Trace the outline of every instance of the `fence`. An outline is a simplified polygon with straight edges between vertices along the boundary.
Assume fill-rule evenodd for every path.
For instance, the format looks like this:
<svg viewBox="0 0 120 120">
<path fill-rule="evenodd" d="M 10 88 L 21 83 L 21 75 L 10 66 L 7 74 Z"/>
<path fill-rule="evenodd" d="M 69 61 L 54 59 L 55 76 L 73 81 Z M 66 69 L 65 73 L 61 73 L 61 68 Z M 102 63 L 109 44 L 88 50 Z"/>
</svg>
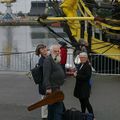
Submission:
<svg viewBox="0 0 120 120">
<path fill-rule="evenodd" d="M 96 73 L 111 74 L 120 74 L 120 54 L 108 54 L 104 55 L 98 54 L 91 54 L 90 61 L 91 59 L 92 66 L 95 70 Z M 115 58 L 115 57 L 119 58 L 119 62 L 118 60 L 116 60 L 110 58 Z"/>
<path fill-rule="evenodd" d="M 13 53 L 9 54 L 3 53 L 0 54 L 0 70 L 3 71 L 13 71 L 24 72 L 28 71 L 35 66 L 35 65 L 38 61 L 39 57 L 36 56 L 34 52 L 23 52 L 19 53 Z M 90 59 L 92 66 L 96 73 L 109 74 L 120 74 L 120 59 L 119 61 L 113 60 L 108 57 L 106 57 L 102 55 L 98 54 L 91 54 L 90 57 Z M 74 67 L 73 57 L 72 53 L 68 53 L 67 63 L 66 66 L 69 67 Z M 116 57 L 120 58 L 120 54 L 118 55 L 113 54 L 115 55 L 108 54 L 110 55 L 106 55 L 109 56 L 118 56 Z"/>
<path fill-rule="evenodd" d="M 37 64 L 38 58 L 34 53 L 35 52 L 21 52 L 19 53 L 10 53 L 12 54 L 4 53 L 0 54 L 0 70 L 5 71 L 18 71 L 22 72 L 29 71 L 35 64 L 36 62 Z"/>
</svg>

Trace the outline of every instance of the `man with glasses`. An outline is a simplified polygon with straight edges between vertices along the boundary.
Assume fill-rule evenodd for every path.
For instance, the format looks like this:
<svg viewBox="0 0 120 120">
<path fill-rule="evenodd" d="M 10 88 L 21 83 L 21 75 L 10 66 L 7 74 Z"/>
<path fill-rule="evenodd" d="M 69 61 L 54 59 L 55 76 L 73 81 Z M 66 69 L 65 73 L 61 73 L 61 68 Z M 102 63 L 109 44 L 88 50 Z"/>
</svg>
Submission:
<svg viewBox="0 0 120 120">
<path fill-rule="evenodd" d="M 60 64 L 61 57 L 60 56 L 60 46 L 58 45 L 52 45 L 50 48 L 50 54 L 45 60 L 43 66 L 43 76 L 44 80 L 43 83 L 46 89 L 46 95 L 50 94 L 56 91 L 59 91 L 61 86 L 62 84 L 63 86 L 65 76 L 64 72 Z M 64 110 L 64 106 L 63 102 L 57 102 L 57 103 L 50 105 L 48 105 L 48 120 L 62 120 L 62 115 Z"/>
</svg>

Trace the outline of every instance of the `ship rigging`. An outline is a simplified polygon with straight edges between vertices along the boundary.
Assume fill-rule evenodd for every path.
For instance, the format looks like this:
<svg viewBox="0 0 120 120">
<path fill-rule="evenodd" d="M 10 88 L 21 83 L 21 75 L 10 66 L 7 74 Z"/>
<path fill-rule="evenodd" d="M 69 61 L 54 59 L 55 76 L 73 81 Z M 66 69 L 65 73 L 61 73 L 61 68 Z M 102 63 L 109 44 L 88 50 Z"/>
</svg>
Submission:
<svg viewBox="0 0 120 120">
<path fill-rule="evenodd" d="M 99 4 L 93 0 L 92 1 L 84 0 L 65 0 L 60 4 L 58 4 L 59 2 L 55 0 L 51 1 L 51 0 L 50 1 L 55 12 L 56 10 L 58 14 L 57 17 L 52 17 L 45 15 L 39 17 L 38 19 L 39 23 L 46 27 L 48 27 L 46 23 L 46 21 L 58 22 L 59 21 L 64 30 L 67 34 L 69 38 L 71 46 L 75 48 L 76 50 L 80 44 L 81 39 L 85 39 L 83 40 L 88 43 L 88 50 L 89 54 L 94 53 L 100 54 L 101 55 L 110 59 L 110 60 L 117 61 L 116 67 L 118 70 L 120 63 L 120 55 L 119 57 L 120 51 L 120 20 L 119 16 L 120 12 L 120 3 L 119 1 L 111 2 L 104 4 L 103 3 Z M 109 10 L 109 14 L 107 15 L 106 15 L 108 12 Z M 114 54 L 114 56 L 112 55 L 109 54 Z M 111 7 L 111 11 L 110 9 Z"/>
</svg>

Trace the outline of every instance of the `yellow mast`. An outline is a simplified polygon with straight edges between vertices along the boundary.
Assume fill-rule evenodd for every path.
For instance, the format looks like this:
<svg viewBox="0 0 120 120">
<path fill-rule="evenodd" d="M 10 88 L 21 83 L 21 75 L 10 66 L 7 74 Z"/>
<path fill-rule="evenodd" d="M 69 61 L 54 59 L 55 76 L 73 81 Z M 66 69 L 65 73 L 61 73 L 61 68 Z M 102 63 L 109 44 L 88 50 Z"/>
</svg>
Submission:
<svg viewBox="0 0 120 120">
<path fill-rule="evenodd" d="M 47 20 L 49 20 L 53 21 L 51 20 L 55 21 L 59 21 L 72 20 L 81 20 L 79 21 L 86 20 L 94 20 L 94 17 L 48 17 Z"/>
</svg>

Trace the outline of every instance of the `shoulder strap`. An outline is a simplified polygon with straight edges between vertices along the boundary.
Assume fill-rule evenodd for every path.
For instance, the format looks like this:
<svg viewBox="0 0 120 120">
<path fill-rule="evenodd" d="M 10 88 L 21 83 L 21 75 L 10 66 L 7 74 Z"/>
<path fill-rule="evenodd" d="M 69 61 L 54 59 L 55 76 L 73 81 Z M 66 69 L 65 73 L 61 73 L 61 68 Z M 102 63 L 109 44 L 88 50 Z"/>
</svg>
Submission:
<svg viewBox="0 0 120 120">
<path fill-rule="evenodd" d="M 81 70 L 84 64 L 82 64 L 79 69 L 80 70 Z"/>
</svg>

